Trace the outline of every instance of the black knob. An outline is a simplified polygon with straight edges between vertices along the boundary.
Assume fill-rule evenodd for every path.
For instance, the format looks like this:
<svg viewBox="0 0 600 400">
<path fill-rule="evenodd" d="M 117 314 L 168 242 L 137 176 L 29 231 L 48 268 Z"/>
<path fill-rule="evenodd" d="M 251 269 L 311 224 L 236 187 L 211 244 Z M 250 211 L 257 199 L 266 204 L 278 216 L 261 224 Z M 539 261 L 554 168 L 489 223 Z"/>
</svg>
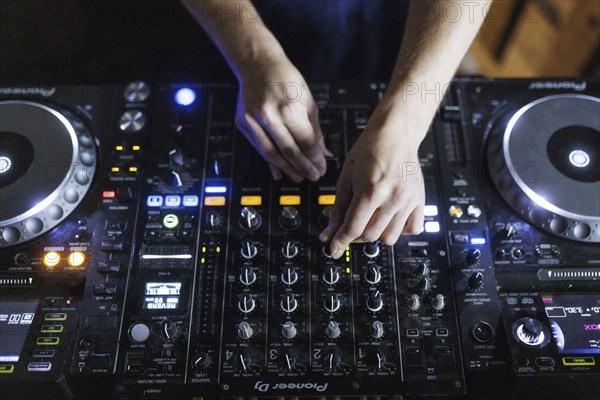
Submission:
<svg viewBox="0 0 600 400">
<path fill-rule="evenodd" d="M 211 359 L 210 355 L 204 352 L 198 352 L 192 359 L 192 366 L 195 370 L 200 371 L 208 369 L 211 363 Z"/>
<path fill-rule="evenodd" d="M 169 151 L 169 156 L 170 164 L 173 166 L 183 166 L 185 163 L 185 159 L 183 153 L 180 149 L 174 149 Z"/>
<path fill-rule="evenodd" d="M 256 209 L 252 207 L 243 207 L 241 212 L 240 219 L 240 226 L 244 229 L 248 230 L 252 230 L 256 229 L 260 226 L 261 222 L 261 218 Z"/>
<path fill-rule="evenodd" d="M 221 226 L 222 224 L 222 217 L 220 213 L 216 211 L 210 210 L 206 213 L 205 219 L 207 224 L 209 227 L 214 228 Z"/>
<path fill-rule="evenodd" d="M 363 247 L 363 252 L 366 256 L 370 258 L 374 258 L 378 256 L 380 252 L 379 243 L 377 242 L 372 242 L 370 243 L 366 243 Z"/>
<path fill-rule="evenodd" d="M 243 313 L 250 313 L 255 307 L 255 302 L 251 295 L 247 293 L 245 293 L 239 296 L 238 307 Z"/>
<path fill-rule="evenodd" d="M 290 259 L 294 257 L 298 254 L 298 248 L 295 242 L 291 241 L 286 241 L 282 244 L 282 248 L 281 250 L 284 257 Z"/>
<path fill-rule="evenodd" d="M 335 351 L 328 354 L 324 357 L 324 365 L 326 369 L 330 370 L 334 369 L 339 366 L 341 362 L 341 358 L 338 353 Z"/>
<path fill-rule="evenodd" d="M 243 266 L 239 277 L 240 281 L 242 284 L 247 286 L 253 284 L 256 280 L 256 274 L 251 266 Z"/>
<path fill-rule="evenodd" d="M 429 291 L 431 285 L 429 279 L 426 277 L 422 277 L 417 284 L 417 289 L 422 293 Z"/>
<path fill-rule="evenodd" d="M 372 291 L 369 295 L 367 301 L 367 308 L 371 311 L 376 312 L 380 310 L 383 306 L 382 294 L 381 294 L 379 290 L 375 291 Z"/>
<path fill-rule="evenodd" d="M 319 225 L 323 228 L 325 228 L 328 224 L 332 206 L 325 206 L 319 216 L 318 221 Z"/>
<path fill-rule="evenodd" d="M 245 372 L 250 370 L 250 366 L 252 361 L 251 358 L 244 353 L 239 353 L 241 354 L 238 354 L 235 360 L 236 367 L 240 370 L 244 371 Z"/>
<path fill-rule="evenodd" d="M 381 352 L 380 351 L 376 351 L 376 352 L 372 354 L 372 360 L 374 367 L 378 370 L 382 370 L 384 367 L 385 362 L 385 358 Z"/>
<path fill-rule="evenodd" d="M 474 339 L 481 343 L 486 343 L 491 341 L 493 337 L 494 333 L 492 326 L 485 322 L 481 321 L 474 325 L 471 330 L 471 333 Z"/>
<path fill-rule="evenodd" d="M 171 339 L 175 338 L 178 334 L 179 330 L 176 324 L 172 321 L 168 319 L 165 319 L 161 324 L 161 330 L 164 337 L 170 340 Z"/>
<path fill-rule="evenodd" d="M 281 363 L 285 369 L 289 372 L 293 371 L 295 368 L 296 363 L 296 359 L 292 353 L 286 351 L 281 358 Z"/>
<path fill-rule="evenodd" d="M 298 303 L 296 299 L 295 298 L 294 294 L 290 293 L 285 293 L 282 299 L 280 304 L 281 308 L 284 312 L 290 313 L 294 311 L 297 307 Z"/>
<path fill-rule="evenodd" d="M 328 266 L 330 267 L 327 267 L 323 275 L 323 279 L 325 283 L 332 285 L 336 284 L 339 280 L 340 276 L 338 270 L 337 272 L 337 267 L 333 266 Z"/>
<path fill-rule="evenodd" d="M 326 244 L 322 246 L 322 254 L 327 258 L 332 258 L 332 256 L 330 246 L 329 244 Z"/>
<path fill-rule="evenodd" d="M 380 267 L 376 265 L 372 265 L 367 268 L 367 270 L 365 274 L 365 280 L 370 284 L 376 284 L 380 282 L 381 278 L 381 276 Z"/>
<path fill-rule="evenodd" d="M 324 303 L 324 308 L 329 312 L 335 312 L 340 308 L 341 304 L 338 294 L 334 293 L 328 293 L 325 298 Z"/>
<path fill-rule="evenodd" d="M 468 285 L 471 290 L 473 290 L 477 289 L 481 287 L 483 283 L 484 275 L 480 272 L 475 272 L 469 277 L 468 281 Z"/>
<path fill-rule="evenodd" d="M 518 340 L 525 344 L 529 346 L 536 346 L 543 345 L 549 338 L 545 338 L 543 326 L 541 322 L 534 318 L 529 318 L 525 317 L 518 320 L 514 323 L 513 327 L 513 331 Z"/>
<path fill-rule="evenodd" d="M 427 263 L 424 262 L 419 264 L 416 270 L 416 275 L 418 276 L 425 277 L 429 272 L 429 268 Z"/>
<path fill-rule="evenodd" d="M 298 279 L 298 274 L 296 271 L 295 267 L 291 266 L 286 266 L 283 271 L 281 277 L 283 283 L 287 285 L 291 285 L 295 283 Z"/>
<path fill-rule="evenodd" d="M 254 242 L 250 240 L 243 240 L 241 246 L 241 254 L 244 258 L 249 259 L 250 259 L 254 258 L 257 254 L 258 250 Z"/>
<path fill-rule="evenodd" d="M 466 262 L 468 265 L 472 265 L 478 262 L 481 256 L 481 253 L 479 249 L 470 249 L 467 254 L 466 258 Z"/>
<path fill-rule="evenodd" d="M 301 222 L 300 214 L 297 208 L 292 206 L 285 206 L 282 210 L 279 220 L 279 222 L 282 228 L 288 230 L 293 230 L 299 227 Z"/>
<path fill-rule="evenodd" d="M 510 224 L 506 224 L 503 230 L 502 229 L 502 233 L 505 239 L 512 239 L 517 236 L 518 231 L 516 227 L 514 225 Z"/>
</svg>

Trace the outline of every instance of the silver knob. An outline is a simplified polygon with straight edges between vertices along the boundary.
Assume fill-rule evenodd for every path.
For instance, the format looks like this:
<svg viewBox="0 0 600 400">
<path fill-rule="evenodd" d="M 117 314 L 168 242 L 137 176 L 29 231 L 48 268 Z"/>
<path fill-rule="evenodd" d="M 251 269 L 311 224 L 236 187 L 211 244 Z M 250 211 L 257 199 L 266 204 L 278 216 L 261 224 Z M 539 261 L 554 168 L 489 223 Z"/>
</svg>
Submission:
<svg viewBox="0 0 600 400">
<path fill-rule="evenodd" d="M 370 330 L 370 334 L 373 338 L 378 339 L 382 337 L 384 333 L 383 324 L 382 322 L 378 321 L 374 321 L 371 326 Z"/>
<path fill-rule="evenodd" d="M 256 229 L 260 226 L 261 222 L 261 218 L 256 209 L 252 207 L 243 207 L 241 212 L 240 219 L 240 226 L 247 230 L 252 230 Z"/>
<path fill-rule="evenodd" d="M 292 230 L 296 229 L 300 225 L 301 221 L 299 213 L 297 208 L 292 206 L 285 206 L 282 210 L 279 221 L 282 228 L 288 230 Z"/>
<path fill-rule="evenodd" d="M 124 90 L 123 95 L 125 99 L 129 102 L 141 102 L 145 101 L 148 97 L 150 93 L 150 88 L 145 82 L 141 81 L 135 81 L 128 84 Z"/>
<path fill-rule="evenodd" d="M 442 294 L 438 294 L 431 300 L 431 305 L 434 310 L 438 311 L 442 310 L 445 306 L 445 298 Z"/>
<path fill-rule="evenodd" d="M 252 312 L 255 307 L 255 302 L 250 294 L 245 293 L 240 296 L 238 304 L 238 308 L 244 313 L 248 313 Z"/>
<path fill-rule="evenodd" d="M 132 341 L 136 343 L 143 343 L 147 341 L 150 337 L 151 332 L 149 326 L 144 323 L 135 323 L 130 327 L 129 332 L 129 336 Z"/>
<path fill-rule="evenodd" d="M 122 131 L 131 133 L 140 131 L 144 127 L 146 123 L 146 118 L 143 112 L 136 110 L 130 110 L 123 113 L 120 118 L 119 122 L 119 126 Z"/>
<path fill-rule="evenodd" d="M 289 313 L 293 312 L 297 307 L 298 303 L 296 299 L 295 298 L 294 294 L 290 293 L 286 293 L 283 297 L 283 298 L 280 304 L 283 311 Z"/>
<path fill-rule="evenodd" d="M 287 285 L 291 285 L 295 283 L 298 279 L 298 274 L 293 266 L 286 266 L 283 271 L 281 277 L 283 283 Z"/>
<path fill-rule="evenodd" d="M 337 271 L 337 267 L 333 266 L 328 266 L 330 267 L 327 267 L 323 275 L 323 279 L 327 284 L 332 285 L 336 284 L 338 281 L 340 277 L 339 273 Z"/>
<path fill-rule="evenodd" d="M 329 312 L 335 312 L 340 308 L 341 304 L 339 298 L 339 296 L 335 293 L 328 293 L 326 296 L 324 303 L 324 308 Z"/>
<path fill-rule="evenodd" d="M 327 325 L 325 331 L 326 336 L 331 339 L 334 339 L 340 336 L 341 332 L 339 325 L 336 321 L 330 321 Z"/>
<path fill-rule="evenodd" d="M 240 338 L 245 340 L 250 339 L 253 335 L 253 330 L 249 323 L 245 321 L 242 321 L 238 326 L 238 335 Z"/>
<path fill-rule="evenodd" d="M 297 330 L 295 326 L 292 321 L 288 321 L 283 324 L 282 329 L 282 336 L 287 339 L 291 339 L 295 337 L 297 333 Z"/>
<path fill-rule="evenodd" d="M 372 265 L 367 268 L 367 270 L 365 274 L 365 280 L 370 284 L 376 284 L 380 282 L 381 278 L 381 276 L 380 267 L 376 265 Z"/>
<path fill-rule="evenodd" d="M 407 298 L 407 306 L 410 310 L 415 311 L 419 309 L 421 305 L 421 302 L 419 296 L 415 294 L 414 294 Z"/>
</svg>

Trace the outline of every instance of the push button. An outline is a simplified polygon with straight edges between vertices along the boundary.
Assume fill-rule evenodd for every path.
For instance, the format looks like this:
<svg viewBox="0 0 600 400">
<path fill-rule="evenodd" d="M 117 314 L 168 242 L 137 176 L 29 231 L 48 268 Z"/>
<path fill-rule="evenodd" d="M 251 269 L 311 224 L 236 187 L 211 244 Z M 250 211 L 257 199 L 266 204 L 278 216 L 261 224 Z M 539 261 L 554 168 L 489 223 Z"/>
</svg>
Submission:
<svg viewBox="0 0 600 400">
<path fill-rule="evenodd" d="M 60 333 L 64 331 L 64 326 L 62 325 L 43 325 L 40 330 L 41 333 Z"/>
<path fill-rule="evenodd" d="M 8 374 L 13 373 L 14 369 L 14 365 L 10 364 L 0 364 L 0 374 Z"/>
<path fill-rule="evenodd" d="M 65 313 L 46 313 L 45 316 L 45 321 L 63 321 L 67 320 L 67 314 Z"/>
<path fill-rule="evenodd" d="M 46 346 L 57 346 L 60 342 L 60 338 L 56 337 L 38 337 L 36 343 L 37 345 Z"/>
<path fill-rule="evenodd" d="M 55 350 L 51 349 L 50 350 L 46 349 L 42 349 L 44 350 L 34 350 L 32 353 L 32 357 L 35 358 L 53 358 L 55 355 Z"/>
<path fill-rule="evenodd" d="M 32 362 L 28 364 L 28 371 L 35 372 L 45 372 L 50 371 L 51 367 L 52 367 L 52 363 L 48 362 Z"/>
<path fill-rule="evenodd" d="M 96 295 L 112 295 L 116 294 L 118 288 L 118 284 L 116 283 L 112 283 L 104 282 L 102 283 L 98 283 L 94 285 L 93 294 Z"/>
<path fill-rule="evenodd" d="M 595 366 L 595 359 L 592 357 L 563 357 L 562 362 L 563 360 L 563 365 L 568 366 Z"/>
</svg>

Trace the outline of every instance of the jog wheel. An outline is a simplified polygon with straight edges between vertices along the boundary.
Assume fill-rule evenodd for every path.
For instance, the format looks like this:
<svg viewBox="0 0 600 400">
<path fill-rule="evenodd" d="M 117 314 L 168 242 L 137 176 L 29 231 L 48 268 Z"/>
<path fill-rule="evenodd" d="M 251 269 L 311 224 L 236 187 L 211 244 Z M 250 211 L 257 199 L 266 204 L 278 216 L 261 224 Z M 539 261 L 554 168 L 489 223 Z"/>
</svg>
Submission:
<svg viewBox="0 0 600 400">
<path fill-rule="evenodd" d="M 61 108 L 35 102 L 11 100 L 0 102 L 0 247 L 10 246 L 32 240 L 55 227 L 71 214 L 82 200 L 91 186 L 95 172 L 97 159 L 96 147 L 92 136 L 83 123 L 72 113 Z"/>
<path fill-rule="evenodd" d="M 599 243 L 600 239 L 600 98 L 574 94 L 565 94 L 545 97 L 530 103 L 515 112 L 509 112 L 498 119 L 488 135 L 487 151 L 489 172 L 500 194 L 515 211 L 528 221 L 539 228 L 555 235 L 577 241 Z"/>
</svg>

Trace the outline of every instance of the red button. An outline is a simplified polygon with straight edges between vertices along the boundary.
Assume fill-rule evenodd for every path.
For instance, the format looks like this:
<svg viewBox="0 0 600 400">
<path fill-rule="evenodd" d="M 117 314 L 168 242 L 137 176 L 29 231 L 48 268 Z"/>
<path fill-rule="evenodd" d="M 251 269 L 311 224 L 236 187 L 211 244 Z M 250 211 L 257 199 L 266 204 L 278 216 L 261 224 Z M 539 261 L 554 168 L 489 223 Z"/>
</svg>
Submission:
<svg viewBox="0 0 600 400">
<path fill-rule="evenodd" d="M 105 198 L 115 198 L 117 194 L 117 192 L 115 191 L 103 191 L 102 193 L 102 197 Z"/>
</svg>

